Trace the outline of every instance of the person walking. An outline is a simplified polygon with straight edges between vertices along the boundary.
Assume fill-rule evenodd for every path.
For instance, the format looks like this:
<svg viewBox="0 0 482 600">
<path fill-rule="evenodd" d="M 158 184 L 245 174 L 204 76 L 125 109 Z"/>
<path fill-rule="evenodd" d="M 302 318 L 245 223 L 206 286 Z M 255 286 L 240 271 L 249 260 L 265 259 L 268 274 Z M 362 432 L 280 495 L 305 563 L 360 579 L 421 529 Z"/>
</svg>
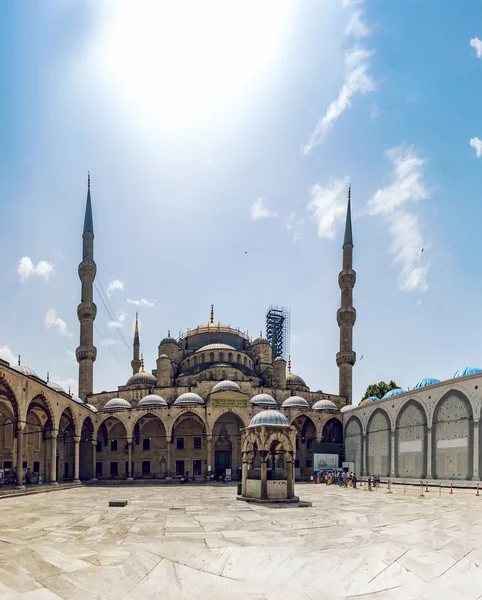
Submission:
<svg viewBox="0 0 482 600">
<path fill-rule="evenodd" d="M 372 478 L 370 474 L 369 474 L 367 479 L 368 483 L 368 491 L 371 492 L 372 490 Z"/>
</svg>

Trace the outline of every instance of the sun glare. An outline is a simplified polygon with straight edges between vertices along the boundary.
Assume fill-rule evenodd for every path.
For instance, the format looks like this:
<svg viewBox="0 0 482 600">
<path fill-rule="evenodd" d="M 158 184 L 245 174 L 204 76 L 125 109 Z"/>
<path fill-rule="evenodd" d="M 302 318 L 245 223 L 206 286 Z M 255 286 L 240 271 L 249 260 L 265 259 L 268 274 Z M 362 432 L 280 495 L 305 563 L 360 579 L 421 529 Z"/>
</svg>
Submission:
<svg viewBox="0 0 482 600">
<path fill-rule="evenodd" d="M 137 111 L 138 116 L 151 126 L 165 129 L 192 126 L 201 120 L 216 120 L 237 110 L 263 79 L 269 78 L 280 59 L 280 52 L 293 8 L 292 3 L 271 1 L 238 3 L 214 1 L 152 2 L 146 0 L 142 2 L 117 2 L 101 6 L 99 35 L 92 47 L 92 60 L 102 81 L 119 100 Z"/>
</svg>

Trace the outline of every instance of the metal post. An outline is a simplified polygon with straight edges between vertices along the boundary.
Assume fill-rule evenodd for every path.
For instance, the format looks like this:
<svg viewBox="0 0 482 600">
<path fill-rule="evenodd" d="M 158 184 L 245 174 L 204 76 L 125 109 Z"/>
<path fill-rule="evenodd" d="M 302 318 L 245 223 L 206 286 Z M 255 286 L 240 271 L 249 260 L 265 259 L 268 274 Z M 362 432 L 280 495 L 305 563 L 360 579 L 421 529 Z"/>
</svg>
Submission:
<svg viewBox="0 0 482 600">
<path fill-rule="evenodd" d="M 423 483 L 421 479 L 420 484 L 420 493 L 419 497 L 422 498 L 424 497 L 423 490 Z"/>
<path fill-rule="evenodd" d="M 388 485 L 387 483 L 388 490 L 387 493 L 390 494 L 392 494 L 391 487 L 391 481 L 389 477 L 388 481 Z"/>
</svg>

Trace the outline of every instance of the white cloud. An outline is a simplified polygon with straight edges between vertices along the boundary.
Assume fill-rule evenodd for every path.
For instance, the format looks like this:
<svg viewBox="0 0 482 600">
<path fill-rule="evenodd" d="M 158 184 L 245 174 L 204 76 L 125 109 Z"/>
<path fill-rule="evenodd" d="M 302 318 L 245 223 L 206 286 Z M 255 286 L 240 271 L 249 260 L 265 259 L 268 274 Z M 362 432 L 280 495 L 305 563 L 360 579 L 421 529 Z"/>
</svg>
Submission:
<svg viewBox="0 0 482 600">
<path fill-rule="evenodd" d="M 70 392 L 72 396 L 77 396 L 78 392 L 78 385 L 77 380 L 72 378 L 62 379 L 58 377 L 52 377 L 50 380 L 53 382 L 58 384 L 62 386 L 64 390 L 68 393 L 70 387 Z"/>
<path fill-rule="evenodd" d="M 58 317 L 55 309 L 49 309 L 46 314 L 44 321 L 44 326 L 47 330 L 55 326 L 57 327 L 60 334 L 64 336 L 71 337 L 73 336 L 72 332 L 67 330 L 67 325 L 65 321 Z"/>
<path fill-rule="evenodd" d="M 20 281 L 23 282 L 32 276 L 37 276 L 43 278 L 47 282 L 49 281 L 50 277 L 54 275 L 55 271 L 53 265 L 44 261 L 39 261 L 35 267 L 32 261 L 28 256 L 25 256 L 20 259 L 17 271 L 20 277 Z"/>
<path fill-rule="evenodd" d="M 475 149 L 477 158 L 480 158 L 482 155 L 482 140 L 477 137 L 470 139 L 470 146 L 471 146 Z"/>
<path fill-rule="evenodd" d="M 269 210 L 266 205 L 263 197 L 258 197 L 253 203 L 250 208 L 250 216 L 252 220 L 258 220 L 264 218 L 277 217 L 279 213 Z"/>
<path fill-rule="evenodd" d="M 124 311 L 120 311 L 117 315 L 117 320 L 113 321 L 112 320 L 107 323 L 107 327 L 110 328 L 118 328 L 123 327 L 127 316 L 127 313 Z"/>
<path fill-rule="evenodd" d="M 472 47 L 476 50 L 476 54 L 477 58 L 482 58 L 482 40 L 481 40 L 477 37 L 476 37 L 470 40 L 470 42 L 471 47 Z"/>
<path fill-rule="evenodd" d="M 347 191 L 349 179 L 346 177 L 342 179 L 332 179 L 327 185 L 315 184 L 311 190 L 312 199 L 306 208 L 314 213 L 313 217 L 318 226 L 318 236 L 333 239 L 335 235 L 335 226 L 338 221 L 343 221 L 346 213 L 347 199 Z"/>
<path fill-rule="evenodd" d="M 427 160 L 419 158 L 413 148 L 402 145 L 391 149 L 385 153 L 393 164 L 392 182 L 384 188 L 377 191 L 369 201 L 368 206 L 370 214 L 374 216 L 381 215 L 388 221 L 391 242 L 389 250 L 394 256 L 394 264 L 400 268 L 398 284 L 400 290 L 409 292 L 414 291 L 424 291 L 428 289 L 427 276 L 431 264 L 422 260 L 424 244 L 420 229 L 418 216 L 406 211 L 405 205 L 409 202 L 417 202 L 428 197 L 429 193 L 423 180 L 423 168 Z"/>
<path fill-rule="evenodd" d="M 1 346 L 0 347 L 0 358 L 10 363 L 11 367 L 12 366 L 17 364 L 17 359 L 13 354 L 9 347 L 5 345 Z"/>
<path fill-rule="evenodd" d="M 106 293 L 108 297 L 110 297 L 114 291 L 118 290 L 123 291 L 124 289 L 124 282 L 121 281 L 116 279 L 113 279 L 108 285 Z"/>
<path fill-rule="evenodd" d="M 77 363 L 76 356 L 75 352 L 68 350 L 67 351 L 67 357 L 68 357 L 66 361 L 68 364 L 72 364 Z"/>
<path fill-rule="evenodd" d="M 301 219 L 296 219 L 296 214 L 291 212 L 286 222 L 286 230 L 290 232 L 293 242 L 299 241 L 302 237 L 302 231 L 304 224 L 304 219 L 300 218 Z"/>
<path fill-rule="evenodd" d="M 323 117 L 320 118 L 315 128 L 311 134 L 308 142 L 301 151 L 306 155 L 317 145 L 321 144 L 338 119 L 351 104 L 353 96 L 358 93 L 363 94 L 375 90 L 375 84 L 370 73 L 371 63 L 370 59 L 374 52 L 358 46 L 345 55 L 345 79 L 337 97 L 328 107 Z M 359 10 L 354 9 L 345 34 L 358 40 L 371 34 L 363 19 L 363 13 Z"/>
<path fill-rule="evenodd" d="M 132 300 L 128 298 L 126 303 L 132 304 L 136 306 L 142 306 L 150 308 L 155 306 L 155 302 L 151 302 L 146 299 L 134 300 Z"/>
</svg>

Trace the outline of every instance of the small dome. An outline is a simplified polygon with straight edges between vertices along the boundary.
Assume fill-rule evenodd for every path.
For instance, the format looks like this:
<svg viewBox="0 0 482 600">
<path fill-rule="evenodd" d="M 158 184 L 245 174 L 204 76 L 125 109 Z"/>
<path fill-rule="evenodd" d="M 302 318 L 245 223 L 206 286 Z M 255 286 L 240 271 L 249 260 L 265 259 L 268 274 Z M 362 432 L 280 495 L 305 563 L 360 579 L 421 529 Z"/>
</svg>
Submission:
<svg viewBox="0 0 482 600">
<path fill-rule="evenodd" d="M 160 396 L 156 394 L 149 394 L 142 398 L 138 403 L 137 407 L 152 406 L 166 406 L 168 405 L 165 399 Z"/>
<path fill-rule="evenodd" d="M 300 396 L 291 396 L 286 399 L 282 404 L 282 408 L 309 408 L 309 404 L 307 400 L 304 398 Z"/>
<path fill-rule="evenodd" d="M 375 402 L 379 401 L 381 399 L 376 396 L 370 396 L 369 399 L 373 400 Z"/>
<path fill-rule="evenodd" d="M 48 383 L 47 381 L 47 386 L 52 389 L 59 392 L 65 392 L 64 388 L 59 384 L 55 382 L 51 381 L 49 381 Z"/>
<path fill-rule="evenodd" d="M 289 385 L 297 385 L 307 387 L 305 382 L 302 378 L 297 375 L 293 373 L 288 373 L 286 376 L 286 384 Z"/>
<path fill-rule="evenodd" d="M 230 391 L 241 392 L 241 390 L 240 386 L 236 383 L 227 379 L 216 384 L 211 391 L 211 393 L 213 393 L 221 391 Z"/>
<path fill-rule="evenodd" d="M 415 385 L 413 389 L 416 389 L 435 384 L 440 383 L 440 380 L 432 378 L 424 378 Z"/>
<path fill-rule="evenodd" d="M 275 358 L 273 362 L 277 362 L 282 361 L 286 363 L 285 359 L 281 356 L 279 356 Z"/>
<path fill-rule="evenodd" d="M 265 410 L 253 416 L 249 425 L 249 427 L 253 427 L 258 425 L 281 426 L 289 426 L 289 422 L 285 415 L 280 412 L 276 410 Z"/>
<path fill-rule="evenodd" d="M 397 388 L 392 390 L 391 390 L 384 395 L 382 399 L 390 398 L 391 397 L 401 394 L 406 393 L 407 390 L 401 389 L 402 388 Z"/>
<path fill-rule="evenodd" d="M 214 350 L 231 350 L 235 351 L 235 348 L 227 344 L 219 343 L 214 343 L 202 347 L 196 352 L 204 352 Z"/>
<path fill-rule="evenodd" d="M 11 367 L 17 371 L 27 376 L 33 376 L 38 377 L 37 375 L 32 369 L 25 365 L 12 365 Z"/>
<path fill-rule="evenodd" d="M 88 408 L 93 412 L 96 413 L 98 412 L 98 409 L 94 406 L 90 404 L 83 404 Z"/>
<path fill-rule="evenodd" d="M 252 397 L 250 401 L 252 405 L 268 405 L 277 406 L 277 402 L 276 401 L 271 395 L 265 393 L 261 393 Z"/>
<path fill-rule="evenodd" d="M 317 401 L 312 407 L 313 409 L 314 410 L 322 412 L 331 412 L 338 411 L 338 408 L 332 401 L 325 399 Z"/>
<path fill-rule="evenodd" d="M 75 402 L 79 404 L 82 404 L 83 406 L 84 403 L 79 397 L 75 396 L 71 396 L 71 399 Z"/>
<path fill-rule="evenodd" d="M 153 375 L 144 371 L 140 371 L 129 378 L 125 386 L 138 385 L 146 385 L 151 386 L 157 383 L 156 377 Z"/>
<path fill-rule="evenodd" d="M 373 398 L 374 397 L 369 397 L 367 398 L 366 398 L 361 401 L 358 406 L 365 406 L 372 405 L 374 401 Z"/>
<path fill-rule="evenodd" d="M 115 410 L 128 409 L 132 408 L 130 403 L 126 400 L 122 398 L 114 398 L 110 400 L 103 406 L 104 410 Z"/>
<path fill-rule="evenodd" d="M 345 413 L 355 408 L 353 405 L 345 405 L 339 410 L 343 413 Z"/>
<path fill-rule="evenodd" d="M 161 340 L 160 345 L 173 343 L 177 345 L 177 341 L 173 338 L 171 337 L 170 332 L 169 330 L 168 332 L 168 336 L 164 338 Z"/>
<path fill-rule="evenodd" d="M 482 369 L 475 367 L 466 367 L 464 368 L 459 370 L 454 374 L 453 378 L 461 377 L 482 372 Z"/>
<path fill-rule="evenodd" d="M 175 400 L 174 405 L 193 405 L 204 404 L 203 400 L 198 394 L 191 392 L 186 393 L 182 394 Z"/>
<path fill-rule="evenodd" d="M 252 345 L 261 344 L 265 344 L 270 345 L 268 340 L 264 337 L 260 335 L 260 336 L 255 339 L 252 341 Z"/>
<path fill-rule="evenodd" d="M 159 357 L 159 358 L 166 359 L 170 360 L 168 356 L 165 354 L 161 354 Z M 168 339 L 170 339 L 169 337 Z"/>
</svg>

